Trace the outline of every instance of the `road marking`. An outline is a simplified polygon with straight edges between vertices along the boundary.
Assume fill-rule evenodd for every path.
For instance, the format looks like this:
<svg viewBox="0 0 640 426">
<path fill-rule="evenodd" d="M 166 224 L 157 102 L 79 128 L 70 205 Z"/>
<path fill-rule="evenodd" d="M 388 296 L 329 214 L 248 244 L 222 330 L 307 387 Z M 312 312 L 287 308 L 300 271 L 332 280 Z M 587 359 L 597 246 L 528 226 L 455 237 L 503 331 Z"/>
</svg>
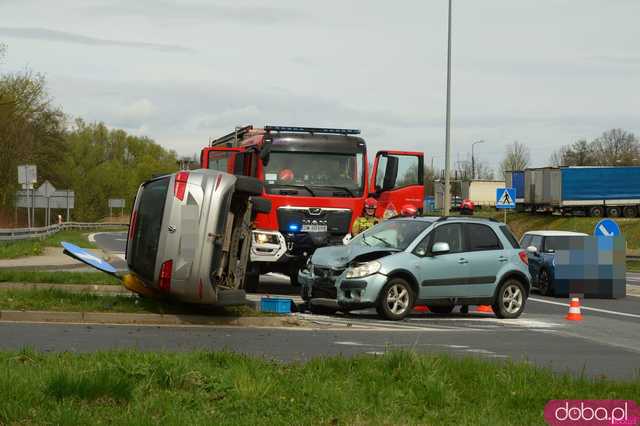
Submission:
<svg viewBox="0 0 640 426">
<path fill-rule="evenodd" d="M 640 318 L 640 315 L 627 313 L 608 310 L 598 308 L 594 308 L 582 306 L 581 307 L 582 310 L 591 311 L 609 314 L 634 318 Z M 529 297 L 528 300 L 544 303 L 561 306 L 568 307 L 567 303 L 556 302 L 542 299 L 533 298 Z"/>
</svg>

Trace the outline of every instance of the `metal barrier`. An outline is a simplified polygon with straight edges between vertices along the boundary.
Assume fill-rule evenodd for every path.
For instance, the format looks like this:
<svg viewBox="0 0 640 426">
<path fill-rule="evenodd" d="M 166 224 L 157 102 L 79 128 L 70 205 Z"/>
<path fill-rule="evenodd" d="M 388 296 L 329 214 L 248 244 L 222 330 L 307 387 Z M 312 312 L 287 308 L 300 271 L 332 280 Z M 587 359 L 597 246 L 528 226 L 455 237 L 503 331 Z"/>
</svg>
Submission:
<svg viewBox="0 0 640 426">
<path fill-rule="evenodd" d="M 94 223 L 72 222 L 67 222 L 60 224 L 56 224 L 45 227 L 19 228 L 0 229 L 0 241 L 9 241 L 22 240 L 36 238 L 43 238 L 65 229 L 88 229 L 103 228 L 124 227 L 128 227 L 129 223 Z"/>
</svg>

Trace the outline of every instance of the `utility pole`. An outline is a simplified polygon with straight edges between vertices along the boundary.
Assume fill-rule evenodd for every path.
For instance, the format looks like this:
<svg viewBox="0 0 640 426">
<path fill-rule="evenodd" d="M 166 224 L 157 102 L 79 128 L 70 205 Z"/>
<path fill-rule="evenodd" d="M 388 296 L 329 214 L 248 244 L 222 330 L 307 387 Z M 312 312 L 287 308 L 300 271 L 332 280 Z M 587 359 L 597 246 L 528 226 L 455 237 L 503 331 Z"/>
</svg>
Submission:
<svg viewBox="0 0 640 426">
<path fill-rule="evenodd" d="M 479 144 L 484 143 L 484 140 L 478 140 L 480 141 L 473 142 L 472 145 L 472 180 L 475 180 L 475 163 L 474 148 L 476 144 Z"/>
<path fill-rule="evenodd" d="M 451 43 L 452 11 L 452 0 L 448 0 L 448 38 L 447 61 L 447 84 L 446 107 L 446 137 L 445 160 L 445 167 L 444 210 L 443 215 L 448 216 L 450 212 L 451 197 L 450 192 L 450 123 L 451 107 L 450 103 L 451 93 Z"/>
</svg>

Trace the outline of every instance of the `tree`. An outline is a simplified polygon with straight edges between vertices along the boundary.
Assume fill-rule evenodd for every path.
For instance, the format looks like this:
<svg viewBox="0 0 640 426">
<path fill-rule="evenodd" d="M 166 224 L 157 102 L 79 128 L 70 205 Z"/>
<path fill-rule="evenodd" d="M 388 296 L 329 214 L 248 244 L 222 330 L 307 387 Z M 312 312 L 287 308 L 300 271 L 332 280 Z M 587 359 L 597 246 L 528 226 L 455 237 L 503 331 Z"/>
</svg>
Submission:
<svg viewBox="0 0 640 426">
<path fill-rule="evenodd" d="M 594 151 L 593 143 L 588 143 L 586 139 L 581 139 L 568 146 L 562 147 L 558 152 L 560 159 L 560 165 L 565 166 L 585 166 L 594 165 L 597 163 Z"/>
<path fill-rule="evenodd" d="M 640 149 L 639 142 L 633 133 L 617 128 L 605 132 L 591 143 L 593 152 L 597 165 L 614 165 L 627 166 L 636 164 L 640 164 Z"/>
<path fill-rule="evenodd" d="M 520 171 L 526 169 L 530 161 L 530 152 L 527 146 L 517 141 L 515 141 L 506 147 L 505 156 L 501 163 L 500 168 L 501 174 L 504 176 L 505 171 Z"/>
</svg>

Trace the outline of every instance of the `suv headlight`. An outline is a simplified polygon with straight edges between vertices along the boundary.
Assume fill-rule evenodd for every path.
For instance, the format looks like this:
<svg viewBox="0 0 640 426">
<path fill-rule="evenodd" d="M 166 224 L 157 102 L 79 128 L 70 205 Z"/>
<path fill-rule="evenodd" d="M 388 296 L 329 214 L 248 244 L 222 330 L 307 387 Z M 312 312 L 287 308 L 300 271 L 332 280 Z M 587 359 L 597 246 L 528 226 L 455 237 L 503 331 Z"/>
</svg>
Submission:
<svg viewBox="0 0 640 426">
<path fill-rule="evenodd" d="M 374 261 L 369 262 L 357 264 L 347 269 L 346 274 L 346 278 L 359 278 L 364 277 L 375 274 L 380 270 L 381 266 L 380 262 Z"/>
<path fill-rule="evenodd" d="M 278 235 L 273 233 L 255 232 L 253 232 L 253 234 L 254 242 L 258 244 L 279 244 L 279 242 Z"/>
</svg>

